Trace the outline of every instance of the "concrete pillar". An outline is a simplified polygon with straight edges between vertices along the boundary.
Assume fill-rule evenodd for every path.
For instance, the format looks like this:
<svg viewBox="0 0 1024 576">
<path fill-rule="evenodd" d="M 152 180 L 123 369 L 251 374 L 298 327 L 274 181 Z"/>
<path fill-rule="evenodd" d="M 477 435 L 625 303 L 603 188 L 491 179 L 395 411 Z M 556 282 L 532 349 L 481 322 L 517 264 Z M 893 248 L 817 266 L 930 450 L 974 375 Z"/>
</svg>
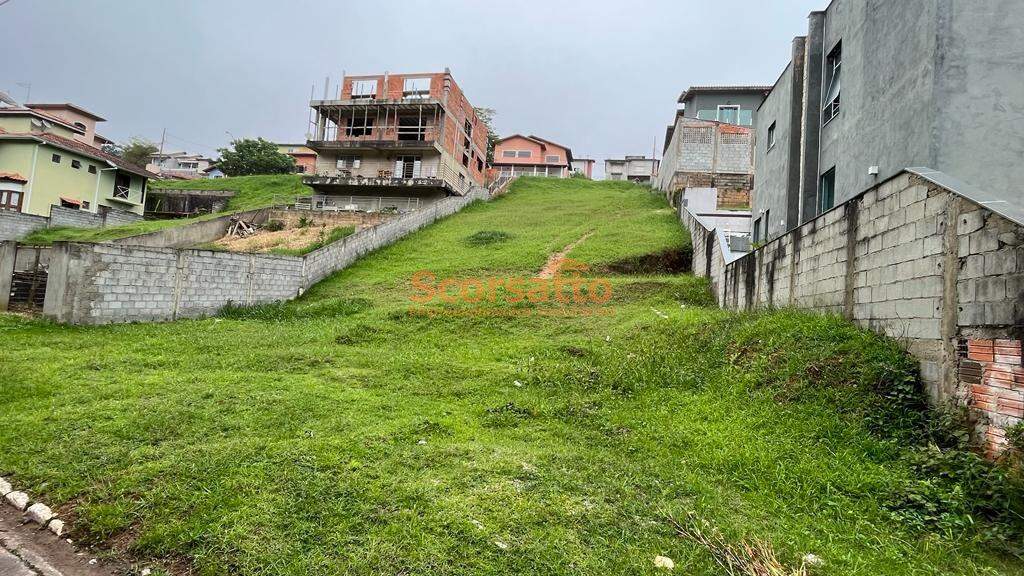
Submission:
<svg viewBox="0 0 1024 576">
<path fill-rule="evenodd" d="M 819 162 L 819 145 L 821 122 L 822 83 L 824 63 L 824 39 L 825 11 L 819 11 L 810 13 L 805 52 L 803 93 L 802 138 L 800 156 L 800 224 L 813 219 L 816 215 Z"/>
<path fill-rule="evenodd" d="M 66 242 L 56 242 L 52 245 L 43 310 L 44 317 L 62 323 L 69 323 L 73 321 L 72 317 L 74 296 L 68 297 L 68 289 L 74 287 L 69 277 L 72 264 L 70 251 L 72 246 Z"/>
<path fill-rule="evenodd" d="M 14 241 L 4 241 L 0 243 L 0 311 L 6 311 L 8 307 L 17 250 L 17 243 Z"/>
</svg>

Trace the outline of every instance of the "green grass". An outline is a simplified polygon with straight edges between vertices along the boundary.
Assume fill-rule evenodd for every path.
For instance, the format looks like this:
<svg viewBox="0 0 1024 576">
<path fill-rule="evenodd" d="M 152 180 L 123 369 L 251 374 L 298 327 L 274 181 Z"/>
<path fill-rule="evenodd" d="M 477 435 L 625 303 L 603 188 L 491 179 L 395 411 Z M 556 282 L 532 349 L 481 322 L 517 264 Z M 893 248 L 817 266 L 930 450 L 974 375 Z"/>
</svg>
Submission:
<svg viewBox="0 0 1024 576">
<path fill-rule="evenodd" d="M 46 245 L 56 241 L 101 242 L 158 231 L 166 228 L 184 225 L 221 216 L 227 213 L 256 209 L 292 199 L 296 196 L 311 193 L 311 189 L 303 185 L 299 175 L 264 175 L 215 179 L 150 181 L 149 188 L 237 190 L 237 194 L 229 200 L 225 211 L 186 219 L 148 220 L 126 225 L 101 228 L 83 228 L 61 227 L 38 230 L 20 241 L 25 244 Z"/>
<path fill-rule="evenodd" d="M 666 518 L 698 517 L 718 528 L 731 543 L 762 538 L 791 566 L 810 551 L 827 562 L 816 574 L 1022 574 L 1020 563 L 998 555 L 967 531 L 948 532 L 910 526 L 892 512 L 894 488 L 920 480 L 907 463 L 908 442 L 877 432 L 889 411 L 872 387 L 912 368 L 898 346 L 834 318 L 793 313 L 735 314 L 714 309 L 706 281 L 687 275 L 612 275 L 611 314 L 548 315 L 551 303 L 413 303 L 412 275 L 425 270 L 441 278 L 531 277 L 553 253 L 591 232 L 568 256 L 601 271 L 610 264 L 685 247 L 688 241 L 663 201 L 628 184 L 522 179 L 504 197 L 470 207 L 358 262 L 288 304 L 225 309 L 218 318 L 161 324 L 67 327 L 0 314 L 0 474 L 55 505 L 70 519 L 79 543 L 118 541 L 139 557 L 193 566 L 199 574 L 655 574 L 654 555 L 670 556 L 681 575 L 721 574 L 706 550 L 676 535 Z"/>
</svg>

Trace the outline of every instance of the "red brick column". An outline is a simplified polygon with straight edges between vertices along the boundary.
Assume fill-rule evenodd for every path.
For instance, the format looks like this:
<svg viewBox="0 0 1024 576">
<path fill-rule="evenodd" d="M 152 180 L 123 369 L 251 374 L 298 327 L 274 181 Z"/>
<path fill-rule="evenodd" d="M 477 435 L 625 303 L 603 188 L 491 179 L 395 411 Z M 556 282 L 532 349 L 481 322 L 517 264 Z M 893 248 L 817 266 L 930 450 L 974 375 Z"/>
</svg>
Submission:
<svg viewBox="0 0 1024 576">
<path fill-rule="evenodd" d="M 1021 421 L 1024 416 L 1024 368 L 1022 364 L 1021 341 L 1001 339 L 973 339 L 967 341 L 966 358 L 962 351 L 959 366 L 959 379 L 963 387 L 969 390 L 969 405 L 987 418 L 986 437 L 986 451 L 991 457 L 999 454 L 1006 446 L 1005 428 Z"/>
</svg>

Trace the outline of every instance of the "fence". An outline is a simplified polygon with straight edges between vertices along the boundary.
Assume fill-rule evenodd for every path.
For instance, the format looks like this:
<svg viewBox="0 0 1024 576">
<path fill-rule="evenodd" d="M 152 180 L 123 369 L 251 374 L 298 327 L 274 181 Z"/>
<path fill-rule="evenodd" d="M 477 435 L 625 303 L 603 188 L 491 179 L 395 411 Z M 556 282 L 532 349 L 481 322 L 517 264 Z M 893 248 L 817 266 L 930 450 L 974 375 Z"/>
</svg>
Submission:
<svg viewBox="0 0 1024 576">
<path fill-rule="evenodd" d="M 793 307 L 842 315 L 864 327 L 906 341 L 910 352 L 920 360 L 921 376 L 933 401 L 959 400 L 977 407 L 982 421 L 1000 430 L 1024 417 L 1024 390 L 1011 381 L 1024 373 L 1018 352 L 1008 385 L 994 368 L 990 376 L 977 366 L 978 386 L 970 380 L 976 375 L 963 373 L 969 349 L 1000 342 L 1005 349 L 1019 348 L 1024 316 L 1024 225 L 1011 211 L 994 212 L 1002 205 L 948 176 L 924 169 L 911 169 L 742 256 L 730 253 L 722 231 L 709 228 L 682 206 L 679 216 L 693 238 L 695 274 L 708 277 L 720 306 L 735 309 Z M 994 444 L 1005 440 L 999 433 L 987 434 Z M 998 389 L 981 387 L 982 380 Z"/>
<path fill-rule="evenodd" d="M 44 315 L 59 322 L 78 324 L 97 324 L 140 321 L 160 321 L 211 315 L 230 302 L 247 305 L 293 299 L 327 276 L 346 267 L 364 255 L 389 244 L 439 219 L 459 211 L 473 201 L 490 199 L 489 190 L 477 187 L 464 196 L 449 197 L 421 210 L 405 214 L 359 232 L 301 257 L 232 253 L 119 244 L 55 243 L 51 251 L 43 310 Z M 0 244 L 0 279 L 10 279 L 19 248 L 11 241 Z"/>
</svg>

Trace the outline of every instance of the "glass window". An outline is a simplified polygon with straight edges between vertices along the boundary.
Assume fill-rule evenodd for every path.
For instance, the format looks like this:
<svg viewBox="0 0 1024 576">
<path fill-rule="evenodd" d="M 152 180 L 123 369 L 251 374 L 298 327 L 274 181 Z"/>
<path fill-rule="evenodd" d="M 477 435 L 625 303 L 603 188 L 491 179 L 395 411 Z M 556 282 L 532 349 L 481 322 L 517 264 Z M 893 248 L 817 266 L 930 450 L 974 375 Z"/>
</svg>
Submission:
<svg viewBox="0 0 1024 576">
<path fill-rule="evenodd" d="M 753 110 L 744 110 L 740 109 L 738 116 L 739 117 L 738 124 L 745 126 L 749 126 L 753 125 Z"/>
<path fill-rule="evenodd" d="M 761 242 L 761 217 L 759 217 L 754 221 L 753 230 L 753 242 Z"/>
<path fill-rule="evenodd" d="M 52 154 L 51 159 L 52 162 L 56 163 L 60 163 L 62 157 L 58 154 Z"/>
<path fill-rule="evenodd" d="M 818 213 L 820 214 L 830 209 L 834 206 L 835 198 L 835 168 L 832 168 L 821 176 L 819 191 L 819 206 Z"/>
<path fill-rule="evenodd" d="M 711 120 L 713 121 L 718 120 L 718 110 L 701 110 L 697 112 L 697 118 L 701 120 Z"/>
<path fill-rule="evenodd" d="M 531 151 L 527 150 L 521 150 L 517 152 L 517 156 L 520 158 L 530 158 L 532 154 L 531 155 Z"/>
<path fill-rule="evenodd" d="M 546 155 L 545 158 L 545 162 L 551 163 L 555 163 L 559 162 L 559 156 L 555 155 Z"/>
<path fill-rule="evenodd" d="M 517 154 L 515 150 L 504 150 L 502 153 L 502 157 L 509 158 L 515 158 Z"/>
<path fill-rule="evenodd" d="M 776 130 L 776 123 L 774 122 L 768 127 L 767 142 L 767 149 L 770 150 L 775 146 L 776 138 L 775 132 Z"/>
<path fill-rule="evenodd" d="M 740 110 L 738 106 L 728 105 L 730 106 L 723 105 L 718 106 L 718 116 L 717 121 L 730 124 L 738 124 Z"/>
<path fill-rule="evenodd" d="M 825 96 L 823 111 L 823 124 L 826 124 L 838 115 L 840 110 L 841 77 L 842 47 L 840 42 L 836 46 L 829 54 L 826 63 L 826 86 L 828 87 Z"/>
</svg>

